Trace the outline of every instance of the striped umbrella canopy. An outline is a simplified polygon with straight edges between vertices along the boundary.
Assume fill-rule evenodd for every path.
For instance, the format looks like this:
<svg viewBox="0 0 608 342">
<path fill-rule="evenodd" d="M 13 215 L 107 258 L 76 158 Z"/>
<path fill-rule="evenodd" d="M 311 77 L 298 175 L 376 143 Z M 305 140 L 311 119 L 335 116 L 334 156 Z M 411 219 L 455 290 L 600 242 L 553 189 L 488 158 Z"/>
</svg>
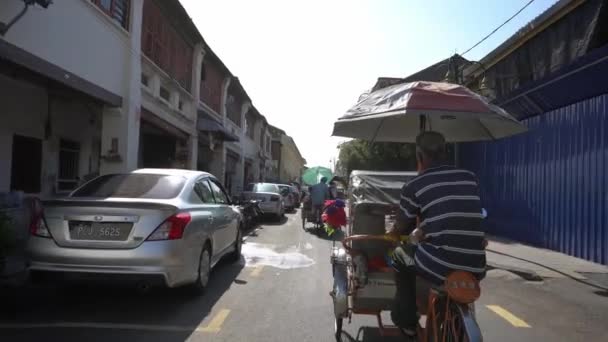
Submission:
<svg viewBox="0 0 608 342">
<path fill-rule="evenodd" d="M 494 140 L 525 132 L 527 128 L 511 115 L 482 96 L 461 85 L 447 83 L 421 81 L 399 84 L 378 90 L 364 97 L 343 116 L 334 123 L 333 135 L 373 141 L 400 142 L 415 142 L 416 137 L 423 131 L 434 131 L 442 133 L 448 142 L 464 142 Z"/>
<path fill-rule="evenodd" d="M 329 168 L 318 166 L 312 167 L 308 169 L 303 173 L 302 178 L 303 183 L 310 185 L 314 185 L 320 182 L 321 178 L 326 177 L 329 182 L 333 177 L 333 172 Z"/>
</svg>

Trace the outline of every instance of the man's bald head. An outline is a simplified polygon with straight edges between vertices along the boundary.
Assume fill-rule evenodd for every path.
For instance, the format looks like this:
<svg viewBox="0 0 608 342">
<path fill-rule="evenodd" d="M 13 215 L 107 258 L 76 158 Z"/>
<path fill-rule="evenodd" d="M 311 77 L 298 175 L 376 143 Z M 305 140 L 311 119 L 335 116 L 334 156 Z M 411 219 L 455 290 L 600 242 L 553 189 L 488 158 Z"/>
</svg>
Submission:
<svg viewBox="0 0 608 342">
<path fill-rule="evenodd" d="M 417 153 L 422 155 L 422 159 L 435 162 L 442 161 L 445 157 L 446 147 L 446 143 L 445 139 L 443 135 L 437 132 L 430 131 L 426 131 L 419 134 L 416 139 L 416 143 Z"/>
</svg>

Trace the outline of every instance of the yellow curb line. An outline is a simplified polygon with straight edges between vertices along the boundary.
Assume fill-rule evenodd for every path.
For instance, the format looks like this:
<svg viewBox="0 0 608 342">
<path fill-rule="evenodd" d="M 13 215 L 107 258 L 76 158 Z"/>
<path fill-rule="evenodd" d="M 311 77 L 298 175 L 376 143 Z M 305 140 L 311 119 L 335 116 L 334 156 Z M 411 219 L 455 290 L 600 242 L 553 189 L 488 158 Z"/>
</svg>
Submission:
<svg viewBox="0 0 608 342">
<path fill-rule="evenodd" d="M 196 331 L 201 332 L 216 333 L 220 331 L 223 323 L 228 316 L 230 312 L 230 310 L 226 309 L 221 309 L 215 316 L 211 321 L 206 327 L 197 327 Z"/>
</svg>

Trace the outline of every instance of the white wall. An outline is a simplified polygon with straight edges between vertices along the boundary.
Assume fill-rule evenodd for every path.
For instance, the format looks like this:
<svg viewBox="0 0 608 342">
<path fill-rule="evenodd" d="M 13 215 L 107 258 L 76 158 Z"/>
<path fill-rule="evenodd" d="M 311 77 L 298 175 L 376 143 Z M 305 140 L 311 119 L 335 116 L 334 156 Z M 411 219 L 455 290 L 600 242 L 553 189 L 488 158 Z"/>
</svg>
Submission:
<svg viewBox="0 0 608 342">
<path fill-rule="evenodd" d="M 93 170 L 89 170 L 89 157 L 96 159 L 96 151 L 92 151 L 93 141 L 100 138 L 101 132 L 101 108 L 91 104 L 85 104 L 81 99 L 53 97 L 51 103 L 51 136 L 46 140 L 44 125 L 47 115 L 48 96 L 45 89 L 23 81 L 11 79 L 0 74 L 0 105 L 0 170 L 0 192 L 10 191 L 11 174 L 12 142 L 14 134 L 35 138 L 43 140 L 42 145 L 42 194 L 48 194 L 52 192 L 58 174 L 59 142 L 61 138 L 79 142 L 81 149 L 79 159 L 79 174 L 81 178 Z M 91 166 L 97 167 L 95 159 Z"/>
<path fill-rule="evenodd" d="M 102 161 L 101 168 L 101 174 L 126 172 L 137 168 L 138 162 L 139 140 L 140 123 L 139 119 L 142 99 L 141 86 L 141 28 L 143 9 L 143 0 L 132 0 L 130 18 L 131 30 L 128 35 L 122 34 L 127 39 L 122 43 L 126 44 L 123 59 L 118 62 L 124 65 L 123 96 L 123 108 L 108 108 L 104 109 L 103 122 L 102 155 L 106 154 L 110 150 L 113 137 L 118 139 L 118 148 L 122 161 L 118 162 Z M 91 5 L 88 1 L 84 0 L 87 6 L 93 8 L 100 17 L 112 25 L 106 32 L 106 36 L 119 29 L 102 13 L 98 13 L 96 7 Z"/>
<path fill-rule="evenodd" d="M 303 160 L 299 154 L 297 150 L 294 142 L 289 136 L 283 135 L 281 138 L 282 147 L 281 150 L 281 174 L 280 176 L 283 181 L 292 181 L 301 176 L 301 171 L 304 165 Z"/>
<path fill-rule="evenodd" d="M 5 40 L 27 51 L 75 74 L 118 95 L 123 95 L 128 88 L 129 64 L 125 63 L 130 53 L 129 33 L 124 30 L 88 0 L 60 0 L 54 2 L 46 10 L 38 6 L 31 7 L 24 17 L 19 20 L 4 37 Z M 23 0 L 1 0 L 0 5 L 0 21 L 7 22 L 23 8 Z"/>
</svg>

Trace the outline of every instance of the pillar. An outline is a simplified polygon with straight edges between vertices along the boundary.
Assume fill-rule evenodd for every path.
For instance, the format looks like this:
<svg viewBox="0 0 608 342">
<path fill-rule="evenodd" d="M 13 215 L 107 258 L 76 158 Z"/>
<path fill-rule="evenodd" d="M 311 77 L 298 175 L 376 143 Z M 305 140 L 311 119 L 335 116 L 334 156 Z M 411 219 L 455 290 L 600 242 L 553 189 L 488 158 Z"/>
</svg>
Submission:
<svg viewBox="0 0 608 342">
<path fill-rule="evenodd" d="M 141 58 L 139 53 L 130 53 L 128 57 L 129 71 L 125 76 L 125 85 L 122 108 L 104 108 L 102 118 L 102 132 L 101 151 L 102 158 L 100 168 L 100 174 L 132 171 L 138 167 L 138 158 L 141 105 Z M 141 52 L 141 34 L 143 11 L 143 0 L 132 0 L 130 18 L 132 25 L 129 37 L 131 51 Z M 109 153 L 112 151 L 117 153 Z"/>
</svg>

